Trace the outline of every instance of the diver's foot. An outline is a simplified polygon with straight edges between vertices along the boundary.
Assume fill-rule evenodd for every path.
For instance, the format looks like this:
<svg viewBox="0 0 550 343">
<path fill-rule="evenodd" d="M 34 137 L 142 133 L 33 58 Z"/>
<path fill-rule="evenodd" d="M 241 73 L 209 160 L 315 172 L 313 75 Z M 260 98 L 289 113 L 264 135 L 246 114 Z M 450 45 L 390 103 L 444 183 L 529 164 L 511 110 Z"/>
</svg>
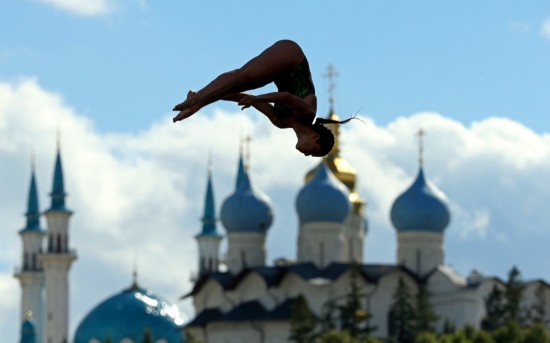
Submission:
<svg viewBox="0 0 550 343">
<path fill-rule="evenodd" d="M 196 104 L 196 94 L 198 93 L 192 90 L 189 90 L 185 101 L 177 105 L 173 108 L 173 111 L 182 111 Z"/>
</svg>

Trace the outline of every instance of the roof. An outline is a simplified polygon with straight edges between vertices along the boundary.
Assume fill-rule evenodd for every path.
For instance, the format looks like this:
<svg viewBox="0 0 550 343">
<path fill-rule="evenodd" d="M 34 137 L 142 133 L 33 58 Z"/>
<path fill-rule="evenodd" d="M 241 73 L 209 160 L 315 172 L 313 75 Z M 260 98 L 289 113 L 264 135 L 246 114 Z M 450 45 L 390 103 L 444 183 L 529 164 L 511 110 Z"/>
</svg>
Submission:
<svg viewBox="0 0 550 343">
<path fill-rule="evenodd" d="M 224 291 L 236 289 L 243 280 L 250 274 L 254 273 L 261 277 L 265 283 L 267 288 L 275 287 L 279 285 L 290 272 L 305 280 L 311 281 L 315 279 L 336 280 L 353 266 L 353 263 L 333 263 L 323 269 L 318 268 L 316 265 L 310 262 L 279 266 L 267 266 L 252 268 L 246 268 L 236 275 L 229 272 L 219 272 L 208 274 L 203 274 L 195 284 L 191 292 L 181 297 L 184 298 L 197 294 L 205 285 L 208 281 L 212 280 L 218 283 Z M 360 273 L 364 280 L 370 283 L 377 283 L 383 277 L 388 274 L 399 271 L 405 272 L 416 280 L 417 276 L 405 267 L 400 265 L 366 264 L 359 264 Z"/>
<path fill-rule="evenodd" d="M 271 310 L 267 310 L 261 303 L 255 300 L 242 303 L 236 306 L 224 314 L 219 308 L 214 308 L 206 309 L 199 313 L 186 327 L 204 327 L 212 322 L 220 322 L 224 321 L 228 322 L 251 321 L 268 321 L 289 320 L 292 312 L 292 307 L 297 298 L 289 298 Z"/>
</svg>

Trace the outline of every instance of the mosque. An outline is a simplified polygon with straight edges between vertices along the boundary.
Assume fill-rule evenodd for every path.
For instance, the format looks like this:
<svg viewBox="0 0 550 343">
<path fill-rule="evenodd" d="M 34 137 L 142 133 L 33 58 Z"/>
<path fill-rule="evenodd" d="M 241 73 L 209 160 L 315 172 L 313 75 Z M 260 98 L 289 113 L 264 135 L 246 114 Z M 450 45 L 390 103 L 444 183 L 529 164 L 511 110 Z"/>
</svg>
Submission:
<svg viewBox="0 0 550 343">
<path fill-rule="evenodd" d="M 485 314 L 484 300 L 495 284 L 502 286 L 502 281 L 474 271 L 465 278 L 445 263 L 444 235 L 451 218 L 446 196 L 425 176 L 421 157 L 418 172 L 412 183 L 394 202 L 389 215 L 396 232 L 397 243 L 396 262 L 392 264 L 366 263 L 362 251 L 368 231 L 365 200 L 357 193 L 357 172 L 340 154 L 340 134 L 338 125 L 334 125 L 335 145 L 331 153 L 305 175 L 305 184 L 298 192 L 294 205 L 299 216 L 296 258 L 280 259 L 269 265 L 266 260 L 266 238 L 274 217 L 269 197 L 255 185 L 240 152 L 235 191 L 223 201 L 218 217 L 225 228 L 225 236 L 218 229 L 211 168 L 208 172 L 201 231 L 195 236 L 198 246 L 197 276 L 192 289 L 181 297 L 191 298 L 195 309 L 195 318 L 184 324 L 176 306 L 160 296 L 139 286 L 135 279 L 131 286 L 98 304 L 80 323 L 72 340 L 68 335 L 69 284 L 68 275 L 71 265 L 77 258 L 76 251 L 70 248 L 69 222 L 72 211 L 66 207 L 61 156 L 58 148 L 55 165 L 50 207 L 44 212 L 47 222 L 47 230 L 41 227 L 35 175 L 32 169 L 25 226 L 19 233 L 23 242 L 22 265 L 15 275 L 21 282 L 21 343 L 132 343 L 136 342 L 179 343 L 184 341 L 184 331 L 200 341 L 212 343 L 272 342 L 288 342 L 292 305 L 299 295 L 304 296 L 312 312 L 319 317 L 327 301 L 340 299 L 349 292 L 353 267 L 358 265 L 359 275 L 357 282 L 366 297 L 361 300 L 371 317 L 370 325 L 375 327 L 374 336 L 384 337 L 389 334 L 388 316 L 399 279 L 404 281 L 413 297 L 422 285 L 428 288 L 429 300 L 438 318 L 437 326 L 440 331 L 446 321 L 459 328 L 468 323 L 478 327 Z M 550 303 L 550 287 L 542 279 L 525 283 L 525 302 L 531 303 L 536 300 L 538 290 L 542 289 L 548 307 Z M 227 251 L 222 254 L 219 243 L 227 238 Z M 337 118 L 331 104 L 330 117 Z"/>
</svg>

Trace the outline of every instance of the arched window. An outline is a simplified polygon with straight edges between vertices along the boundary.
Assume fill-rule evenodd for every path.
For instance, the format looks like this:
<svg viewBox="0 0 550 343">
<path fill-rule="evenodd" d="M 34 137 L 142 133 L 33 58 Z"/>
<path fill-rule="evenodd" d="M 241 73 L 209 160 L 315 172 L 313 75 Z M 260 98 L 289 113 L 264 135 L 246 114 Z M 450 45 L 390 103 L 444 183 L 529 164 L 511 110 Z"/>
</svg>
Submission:
<svg viewBox="0 0 550 343">
<path fill-rule="evenodd" d="M 57 237 L 57 252 L 62 252 L 62 239 L 61 234 L 58 234 Z"/>
</svg>

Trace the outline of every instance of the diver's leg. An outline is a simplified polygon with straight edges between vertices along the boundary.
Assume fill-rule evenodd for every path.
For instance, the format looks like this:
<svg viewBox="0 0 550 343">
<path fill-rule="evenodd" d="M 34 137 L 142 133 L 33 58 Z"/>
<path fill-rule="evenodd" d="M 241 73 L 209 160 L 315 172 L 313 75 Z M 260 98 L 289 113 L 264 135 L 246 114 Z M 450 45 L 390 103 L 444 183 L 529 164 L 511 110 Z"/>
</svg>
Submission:
<svg viewBox="0 0 550 343">
<path fill-rule="evenodd" d="M 174 118 L 174 122 L 180 120 L 187 118 L 203 107 L 222 98 L 227 94 L 241 92 L 261 87 L 271 82 L 280 74 L 300 63 L 303 59 L 304 55 L 300 47 L 294 42 L 287 40 L 283 40 L 277 42 L 257 56 L 238 69 L 222 74 L 202 89 L 197 92 L 190 92 L 186 100 L 182 103 L 174 107 L 174 110 L 182 111 Z"/>
</svg>

